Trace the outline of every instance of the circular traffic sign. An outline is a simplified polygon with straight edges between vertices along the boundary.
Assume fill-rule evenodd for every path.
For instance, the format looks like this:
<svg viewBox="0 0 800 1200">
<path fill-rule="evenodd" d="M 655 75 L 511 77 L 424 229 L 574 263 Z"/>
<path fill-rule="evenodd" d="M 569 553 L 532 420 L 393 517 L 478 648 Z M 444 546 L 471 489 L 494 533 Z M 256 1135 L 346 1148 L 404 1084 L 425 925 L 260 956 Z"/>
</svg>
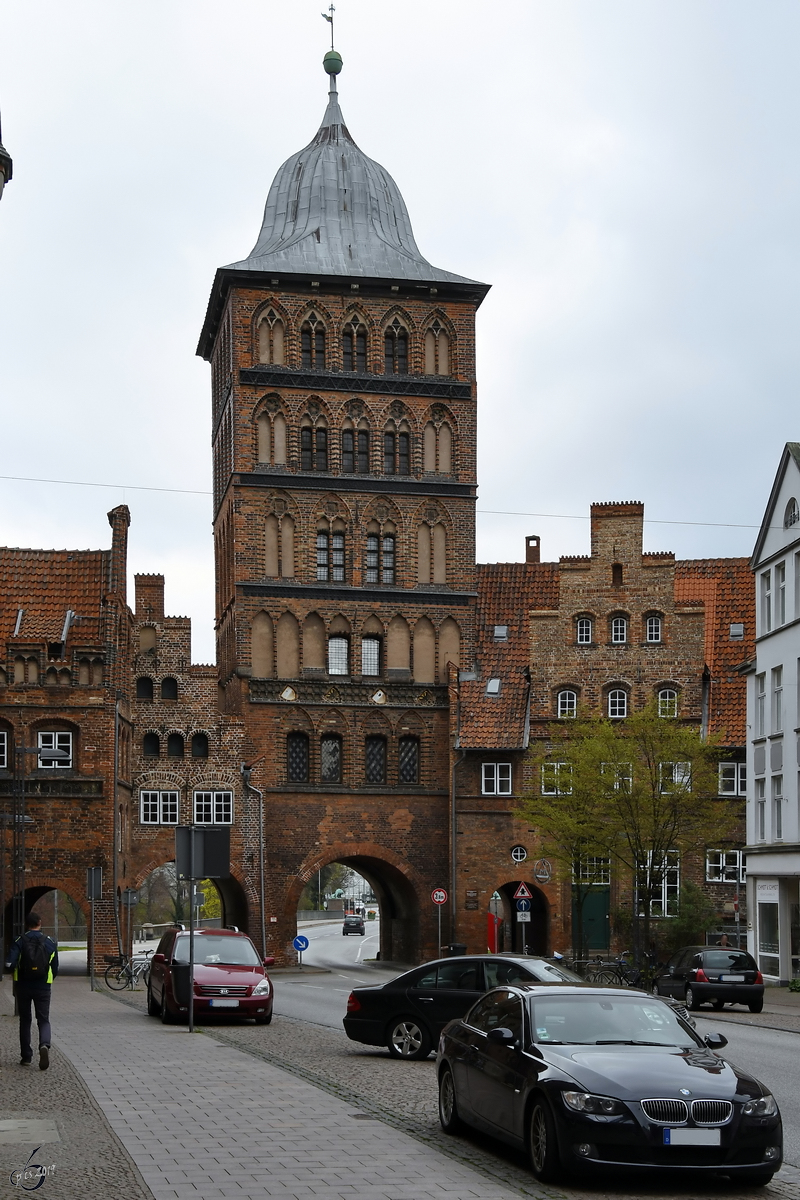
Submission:
<svg viewBox="0 0 800 1200">
<path fill-rule="evenodd" d="M 514 862 L 520 863 L 526 860 L 528 856 L 527 849 L 521 845 L 515 845 L 511 851 L 511 857 Z"/>
<path fill-rule="evenodd" d="M 299 953 L 307 950 L 309 943 L 309 939 L 303 935 L 298 935 L 293 940 L 293 946 Z"/>
<path fill-rule="evenodd" d="M 446 890 L 442 888 L 435 888 L 431 894 L 431 898 L 434 904 L 438 905 L 442 905 L 446 903 L 448 898 L 448 895 Z"/>
<path fill-rule="evenodd" d="M 518 899 L 516 902 L 516 907 L 518 912 L 529 912 L 531 908 L 531 901 L 527 899 Z"/>
</svg>

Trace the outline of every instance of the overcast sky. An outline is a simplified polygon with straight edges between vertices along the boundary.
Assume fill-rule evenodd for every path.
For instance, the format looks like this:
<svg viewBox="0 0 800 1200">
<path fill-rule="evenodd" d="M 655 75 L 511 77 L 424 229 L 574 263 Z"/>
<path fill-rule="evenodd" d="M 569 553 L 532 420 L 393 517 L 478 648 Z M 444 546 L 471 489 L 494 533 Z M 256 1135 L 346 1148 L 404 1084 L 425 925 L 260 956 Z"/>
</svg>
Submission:
<svg viewBox="0 0 800 1200">
<path fill-rule="evenodd" d="M 797 407 L 800 254 L 798 157 L 800 4 L 789 2 L 593 0 L 403 0 L 339 0 L 336 13 L 342 109 L 356 142 L 391 172 L 405 197 L 421 252 L 435 265 L 493 284 L 478 316 L 480 561 L 522 559 L 526 533 L 541 533 L 545 559 L 588 551 L 588 505 L 594 500 L 644 500 L 647 549 L 671 549 L 683 558 L 750 554 L 784 441 L 800 437 Z M 246 256 L 256 240 L 268 187 L 281 162 L 312 139 L 325 108 L 327 81 L 320 64 L 329 38 L 320 0 L 38 0 L 1 0 L 0 5 L 0 106 L 4 144 L 14 159 L 14 177 L 0 201 L 0 304 L 1 474 L 114 485 L 101 488 L 0 480 L 0 543 L 79 548 L 108 546 L 107 510 L 124 500 L 132 510 L 130 570 L 166 573 L 168 611 L 194 618 L 195 658 L 213 659 L 213 570 L 209 496 L 131 490 L 134 486 L 209 491 L 209 369 L 194 353 L 215 268 Z"/>
</svg>

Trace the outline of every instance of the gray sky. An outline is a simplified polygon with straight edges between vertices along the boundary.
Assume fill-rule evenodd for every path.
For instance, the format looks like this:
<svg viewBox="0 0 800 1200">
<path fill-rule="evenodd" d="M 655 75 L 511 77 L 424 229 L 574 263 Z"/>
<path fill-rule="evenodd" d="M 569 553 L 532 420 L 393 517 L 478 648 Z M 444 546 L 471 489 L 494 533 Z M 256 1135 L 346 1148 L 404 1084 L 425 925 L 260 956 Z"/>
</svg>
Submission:
<svg viewBox="0 0 800 1200">
<path fill-rule="evenodd" d="M 391 170 L 406 199 L 420 249 L 434 264 L 494 285 L 478 316 L 481 509 L 553 516 L 478 516 L 478 560 L 520 560 L 525 533 L 541 533 L 545 559 L 589 550 L 586 517 L 591 500 L 644 500 L 647 549 L 673 549 L 681 558 L 749 554 L 784 442 L 800 435 L 794 419 L 798 373 L 798 161 L 800 4 L 788 2 L 593 0 L 403 0 L 338 0 L 336 41 L 345 62 L 339 90 L 348 127 L 363 150 Z M 0 203 L 0 377 L 4 474 L 114 484 L 104 489 L 0 481 L 0 542 L 11 545 L 97 547 L 110 543 L 106 511 L 124 500 L 132 509 L 130 568 L 166 573 L 168 611 L 193 616 L 196 658 L 213 659 L 213 578 L 210 497 L 129 490 L 122 485 L 209 490 L 209 369 L 194 353 L 214 270 L 247 254 L 256 240 L 269 183 L 281 162 L 311 139 L 325 110 L 326 80 L 320 64 L 329 37 L 318 0 L 149 0 L 110 4 L 105 0 L 4 0 L 0 6 L 0 111 L 15 174 Z"/>
</svg>

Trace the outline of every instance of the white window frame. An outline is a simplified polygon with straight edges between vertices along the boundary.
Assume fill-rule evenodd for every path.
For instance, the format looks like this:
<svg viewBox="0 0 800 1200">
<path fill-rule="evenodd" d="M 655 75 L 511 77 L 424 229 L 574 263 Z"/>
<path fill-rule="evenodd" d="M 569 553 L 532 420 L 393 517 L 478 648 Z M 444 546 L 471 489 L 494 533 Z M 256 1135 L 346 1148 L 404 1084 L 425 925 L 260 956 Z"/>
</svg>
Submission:
<svg viewBox="0 0 800 1200">
<path fill-rule="evenodd" d="M 572 765 L 566 762 L 558 761 L 548 761 L 541 764 L 541 795 L 572 795 Z"/>
<path fill-rule="evenodd" d="M 0 730 L 0 769 L 8 769 L 8 732 L 4 730 Z"/>
<path fill-rule="evenodd" d="M 571 689 L 562 689 L 557 696 L 557 714 L 559 718 L 574 718 L 577 713 L 577 693 Z"/>
<path fill-rule="evenodd" d="M 208 825 L 214 824 L 229 825 L 233 824 L 233 792 L 227 789 L 223 790 L 213 790 L 197 789 L 193 795 L 193 815 L 195 824 Z"/>
<path fill-rule="evenodd" d="M 783 667 L 779 665 L 772 669 L 771 674 L 772 699 L 771 710 L 771 727 L 773 733 L 783 732 Z"/>
<path fill-rule="evenodd" d="M 746 796 L 746 762 L 719 762 L 718 767 L 718 796 Z"/>
<path fill-rule="evenodd" d="M 482 767 L 482 795 L 512 795 L 512 764 L 504 762 L 483 762 Z"/>
<path fill-rule="evenodd" d="M 161 791 L 143 788 L 140 792 L 140 823 L 144 825 L 175 825 L 179 824 L 180 806 L 180 793 L 175 790 L 169 790 Z"/>
<path fill-rule="evenodd" d="M 772 628 L 772 601 L 771 578 L 771 571 L 769 569 L 761 573 L 761 632 L 766 633 L 770 632 Z"/>
<path fill-rule="evenodd" d="M 615 645 L 627 644 L 628 638 L 628 618 L 620 615 L 612 618 L 611 625 L 611 643 Z"/>
<path fill-rule="evenodd" d="M 756 721 L 756 736 L 761 737 L 765 736 L 766 730 L 766 671 L 755 676 L 755 699 Z"/>
<path fill-rule="evenodd" d="M 618 791 L 623 791 L 630 793 L 633 781 L 633 768 L 632 763 L 602 763 L 601 770 L 604 775 L 611 778 L 613 790 Z"/>
<path fill-rule="evenodd" d="M 777 774 L 772 776 L 771 784 L 773 815 L 772 841 L 783 841 L 783 821 L 782 816 L 783 794 L 783 774 Z"/>
<path fill-rule="evenodd" d="M 588 856 L 579 862 L 579 871 L 577 876 L 573 865 L 573 882 L 591 886 L 609 886 L 611 882 L 611 859 L 603 856 Z"/>
<path fill-rule="evenodd" d="M 340 675 L 345 676 L 349 675 L 349 663 L 350 645 L 349 638 L 345 635 L 334 634 L 329 636 L 327 647 L 327 671 L 329 675 Z M 344 646 L 344 656 L 342 659 L 340 643 Z"/>
<path fill-rule="evenodd" d="M 664 718 L 673 718 L 677 717 L 678 705 L 678 693 L 676 689 L 672 688 L 661 688 L 658 693 L 658 716 Z"/>
<path fill-rule="evenodd" d="M 775 624 L 776 628 L 782 626 L 786 621 L 786 563 L 785 560 L 775 565 Z"/>
<path fill-rule="evenodd" d="M 680 888 L 680 852 L 676 850 L 666 851 L 663 862 L 663 873 L 661 887 L 661 898 L 652 897 L 650 901 L 650 916 L 655 917 L 675 918 L 678 914 L 678 904 Z M 648 852 L 647 877 L 649 882 L 653 857 L 652 852 Z M 675 902 L 674 912 L 669 911 L 671 897 Z"/>
<path fill-rule="evenodd" d="M 687 794 L 691 792 L 692 782 L 692 768 L 690 762 L 659 762 L 659 789 L 662 794 L 667 794 L 677 791 Z"/>
<path fill-rule="evenodd" d="M 579 617 L 576 623 L 576 643 L 579 645 L 588 645 L 592 644 L 592 622 L 591 618 L 585 617 Z"/>
<path fill-rule="evenodd" d="M 65 731 L 39 731 L 38 736 L 38 746 L 39 750 L 38 761 L 39 768 L 47 770 L 64 769 L 72 769 L 73 763 L 73 736 L 71 732 Z M 47 760 L 46 750 L 54 750 L 69 751 L 70 759 L 53 759 Z"/>
<path fill-rule="evenodd" d="M 737 883 L 744 884 L 746 880 L 746 853 L 741 850 L 726 850 L 708 849 L 706 855 L 705 878 L 707 882 L 716 883 Z"/>
<path fill-rule="evenodd" d="M 759 841 L 766 841 L 766 782 L 764 778 L 760 778 L 755 781 L 756 819 L 756 839 Z"/>
<path fill-rule="evenodd" d="M 627 717 L 628 713 L 628 694 L 625 689 L 615 688 L 609 691 L 607 699 L 607 710 L 609 719 L 623 719 Z M 619 697 L 622 697 L 624 702 L 622 705 L 623 711 L 619 712 L 612 711 L 612 697 L 613 699 L 613 707 L 620 708 L 620 703 Z"/>
<path fill-rule="evenodd" d="M 661 643 L 662 639 L 662 619 L 660 615 L 653 614 L 647 617 L 646 624 L 646 643 L 653 644 Z"/>
</svg>

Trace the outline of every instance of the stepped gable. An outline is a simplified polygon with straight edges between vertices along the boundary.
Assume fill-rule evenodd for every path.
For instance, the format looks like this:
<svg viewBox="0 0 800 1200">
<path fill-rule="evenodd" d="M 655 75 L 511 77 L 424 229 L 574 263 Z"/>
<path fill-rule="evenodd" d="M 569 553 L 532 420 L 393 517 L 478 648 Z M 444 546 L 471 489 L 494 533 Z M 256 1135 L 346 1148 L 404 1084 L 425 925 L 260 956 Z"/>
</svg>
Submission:
<svg viewBox="0 0 800 1200">
<path fill-rule="evenodd" d="M 723 732 L 727 745 L 744 744 L 746 737 L 746 681 L 736 668 L 755 653 L 755 597 L 749 560 L 744 558 L 677 561 L 675 571 L 675 602 L 687 605 L 697 601 L 705 606 L 705 658 L 711 677 L 709 732 Z M 743 624 L 743 638 L 731 637 L 731 625 Z"/>
<path fill-rule="evenodd" d="M 107 586 L 109 551 L 40 550 L 2 547 L 0 551 L 0 610 L 4 615 L 3 636 L 7 642 L 60 642 L 68 610 L 73 610 L 77 619 L 70 629 L 69 640 L 91 644 L 103 641 L 102 600 Z M 18 624 L 18 609 L 24 610 Z"/>
<path fill-rule="evenodd" d="M 459 746 L 465 748 L 524 749 L 528 741 L 529 682 L 528 669 L 530 655 L 528 613 L 532 609 L 551 609 L 558 605 L 559 567 L 557 563 L 479 564 L 476 569 L 477 598 L 476 662 L 478 679 L 461 681 L 460 690 L 461 706 Z M 489 679 L 500 679 L 499 695 L 485 694 Z M 507 640 L 496 640 L 495 626 L 507 626 Z"/>
</svg>

